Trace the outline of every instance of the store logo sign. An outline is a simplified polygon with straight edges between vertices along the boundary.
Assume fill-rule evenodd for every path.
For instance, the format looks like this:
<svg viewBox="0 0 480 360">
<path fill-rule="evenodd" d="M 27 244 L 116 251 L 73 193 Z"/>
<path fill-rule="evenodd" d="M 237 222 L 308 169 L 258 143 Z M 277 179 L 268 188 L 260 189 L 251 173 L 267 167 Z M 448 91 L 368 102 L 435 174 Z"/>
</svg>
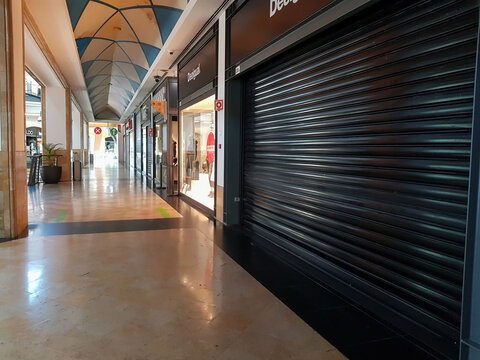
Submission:
<svg viewBox="0 0 480 360">
<path fill-rule="evenodd" d="M 200 63 L 192 72 L 188 72 L 187 81 L 188 83 L 193 80 L 196 80 L 197 76 L 200 75 L 201 71 Z"/>
<path fill-rule="evenodd" d="M 297 0 L 270 0 L 270 18 L 274 16 L 276 13 L 280 11 L 285 7 L 291 3 L 295 4 L 299 1 Z"/>
</svg>

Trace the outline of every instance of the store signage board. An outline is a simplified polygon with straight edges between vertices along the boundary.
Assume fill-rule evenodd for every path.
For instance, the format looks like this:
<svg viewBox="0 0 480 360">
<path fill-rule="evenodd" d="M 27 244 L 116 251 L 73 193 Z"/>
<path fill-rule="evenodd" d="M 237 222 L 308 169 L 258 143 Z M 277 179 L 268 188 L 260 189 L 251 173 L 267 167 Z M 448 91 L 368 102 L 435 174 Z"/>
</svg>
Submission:
<svg viewBox="0 0 480 360">
<path fill-rule="evenodd" d="M 317 12 L 334 2 L 334 0 L 250 0 L 230 19 L 230 62 L 229 66 L 236 64 L 248 56 L 271 42 L 298 24 Z"/>
<path fill-rule="evenodd" d="M 33 137 L 40 137 L 42 136 L 41 132 L 41 128 L 37 127 L 28 127 L 30 128 L 26 128 L 26 136 Z"/>
<path fill-rule="evenodd" d="M 185 65 L 180 69 L 178 74 L 179 88 L 179 94 L 180 100 L 192 94 L 214 80 L 217 75 L 216 46 L 216 35 L 213 38 L 209 40 L 203 48 Z"/>
<path fill-rule="evenodd" d="M 102 129 L 99 127 L 95 127 L 94 131 L 96 135 L 97 134 L 98 135 L 102 133 Z"/>
<path fill-rule="evenodd" d="M 147 102 L 146 102 L 142 105 L 141 112 L 142 122 L 149 121 L 150 119 L 150 111 L 151 109 Z"/>
<path fill-rule="evenodd" d="M 152 104 L 153 114 L 155 115 L 159 113 L 161 113 L 164 117 L 165 115 L 165 110 L 166 106 L 165 105 L 167 100 L 166 91 L 166 86 L 162 86 L 161 88 L 157 89 L 157 91 L 153 94 L 152 99 L 151 106 Z M 163 111 L 158 110 L 157 107 L 155 107 L 153 103 L 159 103 L 157 102 L 162 102 L 164 103 L 163 107 Z"/>
<path fill-rule="evenodd" d="M 155 110 L 165 116 L 165 102 L 163 101 L 151 101 L 151 105 L 153 108 Z"/>
<path fill-rule="evenodd" d="M 224 109 L 224 104 L 223 100 L 215 100 L 215 107 L 216 111 L 220 111 Z"/>
</svg>

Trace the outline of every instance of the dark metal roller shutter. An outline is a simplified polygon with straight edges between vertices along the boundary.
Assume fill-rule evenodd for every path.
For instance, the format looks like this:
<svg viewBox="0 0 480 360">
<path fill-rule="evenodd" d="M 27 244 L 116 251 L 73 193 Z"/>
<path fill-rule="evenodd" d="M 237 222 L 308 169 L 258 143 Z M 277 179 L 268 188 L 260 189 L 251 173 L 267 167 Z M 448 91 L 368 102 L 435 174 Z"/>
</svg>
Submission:
<svg viewBox="0 0 480 360">
<path fill-rule="evenodd" d="M 299 56 L 284 61 L 274 60 L 274 68 L 265 66 L 247 79 L 244 133 L 244 189 L 243 222 L 247 228 L 276 243 L 289 243 L 300 254 L 348 274 L 347 281 L 373 297 L 382 294 L 395 310 L 443 336 L 457 339 L 460 319 L 464 244 L 466 220 L 478 12 L 476 1 L 449 1 L 397 2 L 387 1 L 371 11 L 347 20 L 340 35 L 322 34 L 295 52 Z M 406 304 L 413 311 L 406 311 L 396 303 Z M 359 286 L 360 281 L 369 283 L 370 287 Z"/>
</svg>

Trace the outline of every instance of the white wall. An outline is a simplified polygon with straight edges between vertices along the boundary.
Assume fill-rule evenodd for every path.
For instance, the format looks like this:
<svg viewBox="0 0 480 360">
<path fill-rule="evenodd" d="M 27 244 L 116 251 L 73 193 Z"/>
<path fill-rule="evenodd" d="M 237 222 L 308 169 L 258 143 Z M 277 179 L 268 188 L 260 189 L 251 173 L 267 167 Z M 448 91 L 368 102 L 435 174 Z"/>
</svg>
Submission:
<svg viewBox="0 0 480 360">
<path fill-rule="evenodd" d="M 71 105 L 72 111 L 72 149 L 81 149 L 82 144 L 81 143 L 81 135 L 82 129 L 81 114 L 79 110 L 76 106 L 74 102 L 73 101 Z"/>
<path fill-rule="evenodd" d="M 46 139 L 48 143 L 60 143 L 63 148 L 66 148 L 66 96 L 65 98 L 66 93 L 64 88 L 58 87 L 48 86 L 45 91 L 46 99 Z"/>
</svg>

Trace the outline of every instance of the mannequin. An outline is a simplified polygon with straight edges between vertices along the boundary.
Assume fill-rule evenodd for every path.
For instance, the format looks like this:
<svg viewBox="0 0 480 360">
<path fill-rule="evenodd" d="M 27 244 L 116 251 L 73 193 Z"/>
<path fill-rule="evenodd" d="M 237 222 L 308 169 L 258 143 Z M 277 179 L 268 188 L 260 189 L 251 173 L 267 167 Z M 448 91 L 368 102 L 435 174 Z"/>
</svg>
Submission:
<svg viewBox="0 0 480 360">
<path fill-rule="evenodd" d="M 215 150 L 216 144 L 214 132 L 214 128 L 213 123 L 210 128 L 210 131 L 207 137 L 207 157 L 208 175 L 210 186 L 210 190 L 209 197 L 213 197 L 214 195 L 214 188 L 215 184 L 214 177 L 214 172 Z"/>
</svg>

